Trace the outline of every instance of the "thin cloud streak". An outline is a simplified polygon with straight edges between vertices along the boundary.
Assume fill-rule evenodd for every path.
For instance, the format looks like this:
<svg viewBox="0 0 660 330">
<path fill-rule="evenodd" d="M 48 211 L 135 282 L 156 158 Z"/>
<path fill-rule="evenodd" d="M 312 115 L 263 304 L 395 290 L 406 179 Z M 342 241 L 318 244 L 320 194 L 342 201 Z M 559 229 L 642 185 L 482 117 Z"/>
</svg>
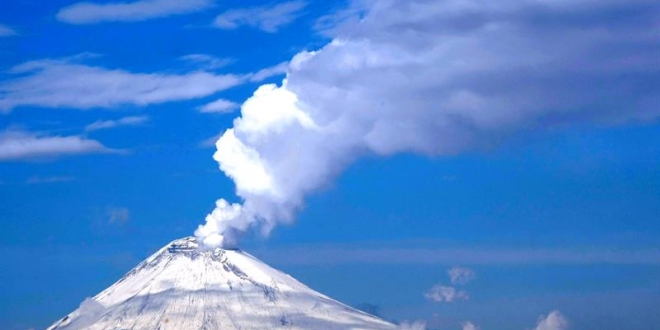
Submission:
<svg viewBox="0 0 660 330">
<path fill-rule="evenodd" d="M 230 58 L 219 58 L 211 55 L 203 54 L 189 54 L 184 56 L 180 57 L 180 61 L 181 60 L 196 66 L 204 70 L 213 70 L 217 69 L 222 68 L 233 63 L 235 61 Z"/>
<path fill-rule="evenodd" d="M 33 159 L 50 158 L 54 158 L 65 156 L 100 153 L 123 153 L 126 151 L 108 148 L 98 141 L 79 136 L 50 136 L 39 133 L 16 130 L 11 129 L 0 133 L 0 162 L 7 161 L 20 161 Z"/>
<path fill-rule="evenodd" d="M 213 0 L 188 0 L 184 1 L 176 0 L 143 0 L 131 2 L 118 2 L 101 4 L 85 2 L 80 2 L 63 8 L 58 12 L 56 17 L 59 21 L 71 24 L 93 24 L 105 22 L 132 22 L 176 15 L 193 13 L 213 6 Z"/>
<path fill-rule="evenodd" d="M 280 28 L 293 22 L 302 14 L 302 10 L 306 7 L 306 2 L 297 0 L 282 3 L 272 6 L 264 6 L 229 10 L 217 16 L 213 24 L 214 27 L 227 30 L 231 30 L 236 29 L 242 26 L 248 26 L 270 33 L 276 33 Z"/>
<path fill-rule="evenodd" d="M 282 62 L 274 66 L 262 69 L 253 74 L 248 75 L 251 82 L 259 82 L 271 77 L 285 74 L 287 72 L 289 64 L 288 62 Z"/>
<path fill-rule="evenodd" d="M 473 265 L 570 264 L 635 264 L 660 265 L 660 249 L 653 249 L 630 251 L 614 251 L 606 249 L 586 249 L 582 250 L 572 249 L 481 249 L 449 248 L 443 249 L 421 248 L 390 248 L 312 247 L 302 247 L 298 248 L 252 251 L 264 260 L 271 260 L 281 265 L 331 265 L 354 264 L 405 265 L 454 265 L 458 263 Z"/>
<path fill-rule="evenodd" d="M 224 99 L 219 99 L 203 106 L 198 110 L 202 113 L 230 113 L 239 108 L 241 106 L 234 102 Z"/>
<path fill-rule="evenodd" d="M 75 177 L 67 176 L 55 176 L 47 177 L 33 176 L 26 180 L 26 184 L 32 185 L 37 184 L 58 183 L 71 182 L 76 180 Z"/>
<path fill-rule="evenodd" d="M 194 71 L 183 74 L 149 73 L 137 73 L 119 69 L 108 69 L 103 67 L 86 65 L 78 62 L 90 56 L 80 56 L 54 60 L 48 59 L 27 62 L 14 67 L 8 71 L 13 77 L 0 83 L 0 113 L 7 113 L 17 107 L 26 106 L 53 108 L 71 108 L 84 110 L 96 108 L 116 108 L 123 105 L 145 106 L 170 102 L 202 98 L 244 83 L 257 82 L 272 76 L 282 74 L 284 69 L 281 64 L 252 73 L 239 75 L 235 74 L 219 74 L 203 71 Z"/>
<path fill-rule="evenodd" d="M 143 124 L 151 119 L 147 116 L 128 116 L 130 117 L 125 117 L 115 120 L 100 120 L 86 126 L 84 131 L 88 132 L 124 126 L 138 126 Z"/>
</svg>

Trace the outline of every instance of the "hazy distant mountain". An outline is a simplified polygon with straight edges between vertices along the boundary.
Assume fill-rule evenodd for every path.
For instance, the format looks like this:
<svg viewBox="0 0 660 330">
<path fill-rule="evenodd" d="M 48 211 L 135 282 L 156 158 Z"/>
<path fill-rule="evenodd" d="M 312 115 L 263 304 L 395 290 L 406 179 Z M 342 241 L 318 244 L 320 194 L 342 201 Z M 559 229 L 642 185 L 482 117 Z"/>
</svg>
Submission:
<svg viewBox="0 0 660 330">
<path fill-rule="evenodd" d="M 105 330 L 150 330 L 277 329 L 342 329 L 396 329 L 395 325 L 349 307 L 311 289 L 286 274 L 272 268 L 243 251 L 222 249 L 200 250 L 194 237 L 175 240 L 141 263 L 117 282 L 96 296 L 83 302 L 79 308 L 50 327 L 49 330 L 80 329 Z"/>
</svg>

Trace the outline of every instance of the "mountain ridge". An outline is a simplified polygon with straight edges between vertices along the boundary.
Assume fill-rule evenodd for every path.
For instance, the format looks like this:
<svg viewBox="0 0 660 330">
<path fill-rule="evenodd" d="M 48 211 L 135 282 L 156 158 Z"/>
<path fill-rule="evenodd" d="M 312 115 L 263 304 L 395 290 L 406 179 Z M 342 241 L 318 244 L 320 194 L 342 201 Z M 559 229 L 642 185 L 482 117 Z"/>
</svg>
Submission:
<svg viewBox="0 0 660 330">
<path fill-rule="evenodd" d="M 346 329 L 365 330 L 396 329 L 395 325 L 345 305 L 311 289 L 287 274 L 272 268 L 240 249 L 200 248 L 194 237 L 186 237 L 171 242 L 132 269 L 118 281 L 94 297 L 86 299 L 77 309 L 51 326 L 46 330 L 76 330 L 80 329 L 99 330 L 203 330 L 298 329 Z"/>
</svg>

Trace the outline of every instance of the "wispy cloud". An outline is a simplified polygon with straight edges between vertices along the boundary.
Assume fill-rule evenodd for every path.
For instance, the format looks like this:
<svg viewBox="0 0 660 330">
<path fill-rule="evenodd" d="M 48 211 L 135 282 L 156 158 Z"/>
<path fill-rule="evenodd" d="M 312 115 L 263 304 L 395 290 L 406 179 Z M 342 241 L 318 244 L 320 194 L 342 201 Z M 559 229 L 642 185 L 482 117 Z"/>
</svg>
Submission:
<svg viewBox="0 0 660 330">
<path fill-rule="evenodd" d="M 568 329 L 569 325 L 568 320 L 557 310 L 551 312 L 546 316 L 540 316 L 538 323 L 534 330 L 563 330 Z"/>
<path fill-rule="evenodd" d="M 47 177 L 33 176 L 26 180 L 26 184 L 38 184 L 55 183 L 59 183 L 75 181 L 75 178 L 70 176 L 55 176 Z"/>
<path fill-rule="evenodd" d="M 126 223 L 130 220 L 131 216 L 129 209 L 128 209 L 124 207 L 112 207 L 107 210 L 108 222 L 112 224 L 124 225 Z"/>
<path fill-rule="evenodd" d="M 235 29 L 241 26 L 248 26 L 259 29 L 266 32 L 275 33 L 280 28 L 291 23 L 299 17 L 307 3 L 303 1 L 290 1 L 271 6 L 264 6 L 229 10 L 217 16 L 213 24 L 215 27 L 228 30 Z"/>
<path fill-rule="evenodd" d="M 28 62 L 14 67 L 9 71 L 17 77 L 0 83 L 0 111 L 7 112 L 18 106 L 32 106 L 56 108 L 65 107 L 80 109 L 101 108 L 111 108 L 126 104 L 141 106 L 172 101 L 193 99 L 210 95 L 245 82 L 249 78 L 232 74 L 220 75 L 206 72 L 196 71 L 178 75 L 159 73 L 135 73 L 117 69 L 110 69 L 78 63 L 76 57 L 60 60 L 41 60 Z"/>
<path fill-rule="evenodd" d="M 221 137 L 222 133 L 215 135 L 204 140 L 199 143 L 199 147 L 206 148 L 213 148 L 220 137 Z"/>
<path fill-rule="evenodd" d="M 452 284 L 457 285 L 462 285 L 466 284 L 471 281 L 476 277 L 476 273 L 471 269 L 464 267 L 455 266 L 448 270 L 447 273 L 449 277 Z"/>
<path fill-rule="evenodd" d="M 284 249 L 255 250 L 254 253 L 265 260 L 271 260 L 281 265 L 340 265 L 344 264 L 419 265 L 452 265 L 459 264 L 482 265 L 556 264 L 643 264 L 660 265 L 660 249 L 630 250 L 613 250 L 608 248 L 556 249 L 460 248 L 364 248 L 352 246 L 342 246 L 338 247 L 328 246 L 301 247 Z"/>
<path fill-rule="evenodd" d="M 211 55 L 205 54 L 191 54 L 180 57 L 180 60 L 187 62 L 196 66 L 197 68 L 205 70 L 213 70 L 221 68 L 226 66 L 234 62 L 234 60 L 230 58 L 219 58 Z"/>
<path fill-rule="evenodd" d="M 205 113 L 229 113 L 239 108 L 241 106 L 234 102 L 224 99 L 219 99 L 215 101 L 205 105 L 200 108 L 200 112 Z"/>
<path fill-rule="evenodd" d="M 97 153 L 121 153 L 121 150 L 110 149 L 106 147 L 98 141 L 79 136 L 50 136 L 38 133 L 15 130 L 10 129 L 0 133 L 0 161 L 16 161 L 43 158 L 54 158 L 62 156 L 66 156 Z"/>
<path fill-rule="evenodd" d="M 213 0 L 140 0 L 142 1 L 105 3 L 101 4 L 86 2 L 80 2 L 61 9 L 57 14 L 57 19 L 63 22 L 73 24 L 92 24 L 104 22 L 123 22 L 142 21 L 150 19 L 164 17 L 181 14 L 186 14 L 202 10 L 213 6 Z"/>
<path fill-rule="evenodd" d="M 90 109 L 95 108 L 114 108 L 124 105 L 145 106 L 167 102 L 187 100 L 205 97 L 241 84 L 260 81 L 276 75 L 284 74 L 287 65 L 283 63 L 253 73 L 241 74 L 219 74 L 197 70 L 182 74 L 154 73 L 137 73 L 119 69 L 112 69 L 80 63 L 95 55 L 83 54 L 62 59 L 49 59 L 30 61 L 11 68 L 8 72 L 12 77 L 0 83 L 0 112 L 8 112 L 19 106 L 32 106 L 54 108 Z"/>
<path fill-rule="evenodd" d="M 0 24 L 0 37 L 14 36 L 17 35 L 17 32 L 13 29 L 8 26 L 4 25 L 5 24 Z"/>
<path fill-rule="evenodd" d="M 249 80 L 253 82 L 258 82 L 274 76 L 282 75 L 287 72 L 289 66 L 289 62 L 283 62 L 274 66 L 266 68 L 260 70 L 255 73 L 249 75 Z"/>
<path fill-rule="evenodd" d="M 115 120 L 100 120 L 86 126 L 84 131 L 89 132 L 103 129 L 107 129 L 124 126 L 135 126 L 142 125 L 151 119 L 147 116 L 128 116 L 130 117 L 125 117 Z"/>
<path fill-rule="evenodd" d="M 424 297 L 434 302 L 438 303 L 447 302 L 451 302 L 463 300 L 468 300 L 469 296 L 466 291 L 456 289 L 455 287 L 438 284 L 433 286 L 430 290 L 424 293 Z"/>
</svg>

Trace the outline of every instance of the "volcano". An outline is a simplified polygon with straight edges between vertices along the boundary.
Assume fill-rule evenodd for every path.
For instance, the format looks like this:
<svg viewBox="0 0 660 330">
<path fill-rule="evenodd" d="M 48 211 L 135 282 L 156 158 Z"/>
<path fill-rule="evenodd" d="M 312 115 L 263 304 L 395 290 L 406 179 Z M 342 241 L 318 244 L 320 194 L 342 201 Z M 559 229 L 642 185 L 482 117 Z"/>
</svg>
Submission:
<svg viewBox="0 0 660 330">
<path fill-rule="evenodd" d="M 94 297 L 86 299 L 79 308 L 51 326 L 48 330 L 76 330 L 80 329 L 101 330 L 237 330 L 291 329 L 338 330 L 353 329 L 357 330 L 396 329 L 395 325 L 347 306 L 311 289 L 288 275 L 270 267 L 244 251 L 223 249 L 201 249 L 194 237 L 187 237 L 170 243 L 138 265 L 117 282 Z"/>
</svg>

